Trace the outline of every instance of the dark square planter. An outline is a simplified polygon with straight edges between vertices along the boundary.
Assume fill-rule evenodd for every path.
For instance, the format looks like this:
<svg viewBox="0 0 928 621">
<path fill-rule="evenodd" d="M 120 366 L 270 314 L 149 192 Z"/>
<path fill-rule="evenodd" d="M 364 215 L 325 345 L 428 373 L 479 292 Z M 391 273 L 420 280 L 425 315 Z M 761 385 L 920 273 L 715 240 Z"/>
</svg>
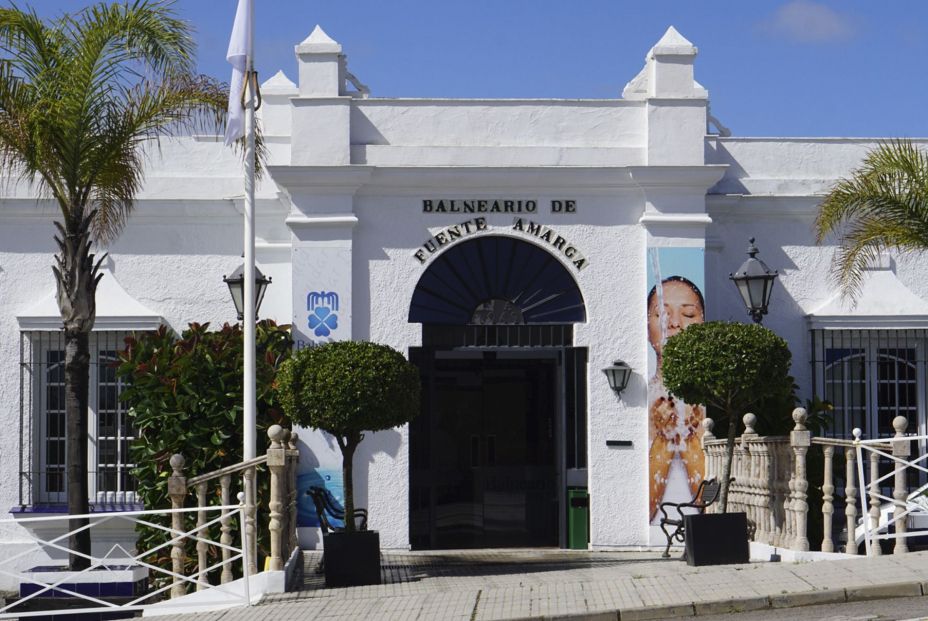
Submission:
<svg viewBox="0 0 928 621">
<path fill-rule="evenodd" d="M 353 533 L 338 532 L 325 534 L 323 538 L 325 583 L 327 587 L 343 587 L 381 584 L 379 535 L 378 531 L 358 531 Z"/>
<path fill-rule="evenodd" d="M 684 516 L 686 558 L 688 565 L 695 566 L 748 563 L 750 557 L 747 530 L 747 521 L 745 512 L 718 514 L 697 514 Z"/>
</svg>

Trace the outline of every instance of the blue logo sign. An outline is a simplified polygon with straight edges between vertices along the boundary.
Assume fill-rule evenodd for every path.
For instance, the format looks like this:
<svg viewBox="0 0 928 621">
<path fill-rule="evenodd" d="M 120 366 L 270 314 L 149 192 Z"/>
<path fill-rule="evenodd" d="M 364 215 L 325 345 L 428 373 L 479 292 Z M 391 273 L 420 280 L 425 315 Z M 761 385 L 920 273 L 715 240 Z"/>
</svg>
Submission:
<svg viewBox="0 0 928 621">
<path fill-rule="evenodd" d="M 332 331 L 338 328 L 338 317 L 336 312 L 339 308 L 339 298 L 338 293 L 322 291 L 310 292 L 307 296 L 307 311 L 311 311 L 308 317 L 308 327 L 314 331 L 314 335 L 318 337 L 328 337 Z"/>
</svg>

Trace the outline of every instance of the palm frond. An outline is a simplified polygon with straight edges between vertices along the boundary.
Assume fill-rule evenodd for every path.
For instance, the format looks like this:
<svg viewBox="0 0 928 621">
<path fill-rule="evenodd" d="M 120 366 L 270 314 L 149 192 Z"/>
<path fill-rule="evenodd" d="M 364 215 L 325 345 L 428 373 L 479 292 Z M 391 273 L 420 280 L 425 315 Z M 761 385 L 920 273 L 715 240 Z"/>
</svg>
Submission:
<svg viewBox="0 0 928 621">
<path fill-rule="evenodd" d="M 59 203 L 67 226 L 76 227 L 90 209 L 97 209 L 92 229 L 98 241 L 110 242 L 123 227 L 144 178 L 143 144 L 160 136 L 199 130 L 221 132 L 225 116 L 226 92 L 218 81 L 192 74 L 194 46 L 188 26 L 177 17 L 171 0 L 131 0 L 120 3 L 101 3 L 45 23 L 33 11 L 16 8 L 0 9 L 0 170 L 30 182 L 37 179 Z"/>
<path fill-rule="evenodd" d="M 850 177 L 838 181 L 820 204 L 814 227 L 817 242 L 821 243 L 830 235 L 835 235 L 838 248 L 833 261 L 832 272 L 845 294 L 853 298 L 859 291 L 864 270 L 881 252 L 891 249 L 907 251 L 928 249 L 928 156 L 908 140 L 896 140 L 881 144 L 866 157 L 861 167 L 853 172 Z"/>
<path fill-rule="evenodd" d="M 94 226 L 95 236 L 105 243 L 110 241 L 121 231 L 133 206 L 133 200 L 141 186 L 144 163 L 142 159 L 143 144 L 159 137 L 206 129 L 215 131 L 222 126 L 226 94 L 220 82 L 204 76 L 169 79 L 156 86 L 146 82 L 127 93 L 124 98 L 125 106 L 113 120 L 107 139 L 98 145 L 100 150 L 92 159 L 97 165 L 88 169 L 90 187 L 94 189 L 92 197 L 99 210 Z"/>
</svg>

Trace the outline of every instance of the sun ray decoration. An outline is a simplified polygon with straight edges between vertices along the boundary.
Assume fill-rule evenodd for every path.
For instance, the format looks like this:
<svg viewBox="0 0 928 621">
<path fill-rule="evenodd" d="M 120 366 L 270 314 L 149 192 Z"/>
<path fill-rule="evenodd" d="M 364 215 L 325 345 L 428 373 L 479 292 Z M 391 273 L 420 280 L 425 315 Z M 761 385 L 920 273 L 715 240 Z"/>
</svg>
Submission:
<svg viewBox="0 0 928 621">
<path fill-rule="evenodd" d="M 413 294 L 408 320 L 412 323 L 451 325 L 494 324 L 558 324 L 584 322 L 586 318 L 584 299 L 574 279 L 566 267 L 546 251 L 531 243 L 505 236 L 485 236 L 457 244 L 436 258 L 421 277 Z"/>
</svg>

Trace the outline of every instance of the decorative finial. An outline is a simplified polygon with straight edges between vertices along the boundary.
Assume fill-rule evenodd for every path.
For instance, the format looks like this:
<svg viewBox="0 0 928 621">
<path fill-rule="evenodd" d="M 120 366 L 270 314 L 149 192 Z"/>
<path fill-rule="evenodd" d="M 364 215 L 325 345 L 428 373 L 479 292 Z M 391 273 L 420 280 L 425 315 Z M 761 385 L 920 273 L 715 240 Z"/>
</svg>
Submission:
<svg viewBox="0 0 928 621">
<path fill-rule="evenodd" d="M 174 476 L 182 476 L 182 470 L 185 464 L 185 458 L 180 454 L 175 454 L 170 458 L 169 462 L 174 472 Z"/>
<path fill-rule="evenodd" d="M 904 436 L 905 431 L 908 425 L 907 419 L 903 416 L 898 416 L 893 419 L 892 424 L 893 427 L 896 432 L 896 436 L 899 437 Z"/>
<path fill-rule="evenodd" d="M 743 416 L 743 422 L 745 426 L 744 435 L 756 435 L 755 426 L 757 422 L 757 418 L 755 414 L 751 413 L 748 413 Z"/>
<path fill-rule="evenodd" d="M 794 431 L 806 431 L 806 426 L 805 424 L 808 418 L 807 410 L 801 407 L 796 407 L 792 413 L 792 417 L 795 423 Z"/>
</svg>

